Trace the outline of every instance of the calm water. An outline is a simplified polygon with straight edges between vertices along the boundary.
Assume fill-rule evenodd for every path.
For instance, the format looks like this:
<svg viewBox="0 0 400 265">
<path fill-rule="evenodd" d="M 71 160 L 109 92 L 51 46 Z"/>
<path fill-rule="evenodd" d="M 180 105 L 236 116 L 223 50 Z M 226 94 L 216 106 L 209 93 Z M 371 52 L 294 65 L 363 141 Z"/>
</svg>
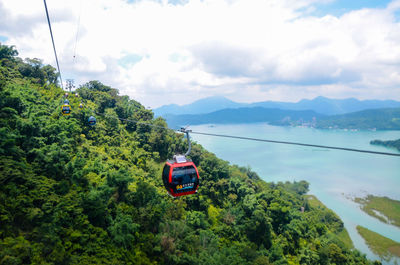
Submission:
<svg viewBox="0 0 400 265">
<path fill-rule="evenodd" d="M 364 253 L 371 259 L 379 259 L 368 248 L 357 232 L 356 226 L 361 225 L 396 241 L 400 242 L 400 229 L 396 227 L 382 223 L 363 212 L 349 197 L 370 195 L 387 196 L 393 199 L 400 200 L 400 157 L 396 157 L 332 150 L 249 141 L 191 134 L 192 138 L 219 157 L 241 166 L 250 166 L 265 181 L 295 181 L 305 180 L 310 183 L 310 194 L 314 194 L 328 207 L 337 213 L 343 221 L 354 243 L 355 247 Z M 400 138 L 400 131 L 364 131 L 318 130 L 310 128 L 288 127 L 280 127 L 257 123 L 259 124 L 231 125 L 202 125 L 190 127 L 194 131 L 216 133 L 275 140 L 299 142 L 370 150 L 396 153 L 398 151 L 368 144 L 373 139 L 391 140 Z M 395 260 L 383 264 L 394 264 Z"/>
</svg>

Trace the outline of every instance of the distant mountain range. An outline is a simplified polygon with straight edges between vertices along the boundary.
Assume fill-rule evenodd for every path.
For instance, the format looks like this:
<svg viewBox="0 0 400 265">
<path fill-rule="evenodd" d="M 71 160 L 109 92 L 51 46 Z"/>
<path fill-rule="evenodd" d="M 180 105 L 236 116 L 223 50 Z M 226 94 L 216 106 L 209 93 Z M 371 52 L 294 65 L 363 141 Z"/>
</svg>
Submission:
<svg viewBox="0 0 400 265">
<path fill-rule="evenodd" d="M 249 108 L 226 109 L 204 114 L 191 114 L 179 115 L 167 114 L 163 116 L 166 120 L 170 127 L 175 128 L 188 125 L 209 124 L 228 124 L 266 122 L 272 125 L 293 126 L 302 126 L 313 127 L 321 129 L 360 129 L 365 130 L 369 129 L 384 130 L 400 130 L 400 108 L 376 109 L 365 110 L 356 112 L 338 115 L 323 115 L 311 110 L 287 110 L 257 107 Z"/>
<path fill-rule="evenodd" d="M 164 116 L 168 114 L 180 115 L 185 114 L 204 114 L 226 109 L 250 108 L 259 107 L 271 109 L 294 110 L 310 110 L 325 115 L 335 115 L 371 109 L 392 108 L 400 108 L 400 102 L 392 100 L 359 100 L 354 98 L 342 99 L 331 99 L 323 97 L 317 97 L 311 100 L 304 99 L 295 103 L 289 102 L 282 102 L 270 101 L 251 103 L 238 103 L 220 96 L 201 99 L 190 104 L 180 106 L 175 104 L 162 106 L 153 110 L 156 116 Z"/>
<path fill-rule="evenodd" d="M 210 97 L 198 100 L 190 104 L 184 105 L 171 104 L 162 106 L 153 110 L 156 116 L 163 116 L 166 114 L 172 114 L 176 115 L 187 114 L 200 114 L 209 113 L 223 109 L 232 108 L 237 108 L 244 107 L 248 104 L 244 103 L 238 103 L 230 100 L 224 97 L 214 96 L 215 97 Z"/>
<path fill-rule="evenodd" d="M 246 123 L 266 122 L 275 125 L 289 125 L 293 123 L 306 123 L 310 125 L 318 119 L 325 116 L 324 115 L 308 110 L 296 111 L 257 107 L 251 108 L 224 109 L 209 113 L 203 114 L 189 114 L 179 115 L 167 114 L 163 116 L 166 120 L 169 126 L 173 128 L 177 128 L 181 126 L 203 124 L 223 124 Z"/>
</svg>

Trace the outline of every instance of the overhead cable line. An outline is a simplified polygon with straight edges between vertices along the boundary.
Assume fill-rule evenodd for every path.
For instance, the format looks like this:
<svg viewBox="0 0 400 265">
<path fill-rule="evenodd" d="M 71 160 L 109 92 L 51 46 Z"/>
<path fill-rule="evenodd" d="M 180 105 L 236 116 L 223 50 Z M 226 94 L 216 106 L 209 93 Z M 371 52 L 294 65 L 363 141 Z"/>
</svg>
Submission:
<svg viewBox="0 0 400 265">
<path fill-rule="evenodd" d="M 53 35 L 52 31 L 51 24 L 49 16 L 47 7 L 46 0 L 44 0 L 44 4 L 47 18 L 47 20 L 49 27 L 51 37 L 52 41 L 53 48 L 55 56 L 57 66 L 60 77 L 61 85 L 61 86 L 63 90 L 63 85 L 61 73 L 58 60 L 55 44 Z"/>
<path fill-rule="evenodd" d="M 80 3 L 80 8 L 78 18 L 77 24 L 76 35 L 74 49 L 73 61 L 75 62 L 76 56 L 76 51 L 78 39 L 80 24 L 81 15 L 82 7 L 82 0 Z"/>
<path fill-rule="evenodd" d="M 320 145 L 303 143 L 296 142 L 282 141 L 254 138 L 248 137 L 236 136 L 221 134 L 206 133 L 202 132 L 191 131 L 192 134 L 204 135 L 209 136 L 220 137 L 245 140 L 262 142 L 292 145 L 321 148 L 338 150 L 356 152 L 373 154 L 382 155 L 392 156 L 396 156 L 400 157 L 400 154 L 385 152 L 381 152 L 369 150 L 366 150 L 350 148 L 331 146 Z M 101 115 L 107 117 L 115 118 L 123 121 L 130 122 L 137 124 L 142 124 L 166 130 L 170 130 L 176 132 L 182 132 L 182 130 L 177 130 L 152 124 L 152 123 L 138 121 L 136 120 L 125 119 L 95 112 L 96 114 Z"/>
</svg>

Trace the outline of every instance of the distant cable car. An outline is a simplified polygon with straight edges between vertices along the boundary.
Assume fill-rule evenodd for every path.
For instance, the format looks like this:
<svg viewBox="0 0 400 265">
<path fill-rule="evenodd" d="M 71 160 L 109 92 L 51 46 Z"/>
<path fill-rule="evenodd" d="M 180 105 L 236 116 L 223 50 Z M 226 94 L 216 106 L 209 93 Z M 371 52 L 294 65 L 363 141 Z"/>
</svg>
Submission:
<svg viewBox="0 0 400 265">
<path fill-rule="evenodd" d="M 69 95 L 70 94 L 66 93 L 63 95 L 67 98 Z"/>
<path fill-rule="evenodd" d="M 199 174 L 197 169 L 194 163 L 185 157 L 191 152 L 191 145 L 189 135 L 189 131 L 182 128 L 181 131 L 186 133 L 189 145 L 189 148 L 185 155 L 175 155 L 173 160 L 168 160 L 164 166 L 163 170 L 162 175 L 164 186 L 169 194 L 174 197 L 182 196 L 196 193 L 199 185 Z"/>
<path fill-rule="evenodd" d="M 75 97 L 79 97 L 79 94 L 77 93 L 75 93 Z"/>
<path fill-rule="evenodd" d="M 63 115 L 70 115 L 71 111 L 71 106 L 68 104 L 64 104 L 63 106 L 62 104 L 61 111 Z"/>
<path fill-rule="evenodd" d="M 88 118 L 88 122 L 90 126 L 94 126 L 96 123 L 96 118 L 93 116 L 91 116 Z"/>
<path fill-rule="evenodd" d="M 65 99 L 64 101 L 64 105 L 69 105 L 70 103 L 68 99 Z"/>
<path fill-rule="evenodd" d="M 84 105 L 83 107 L 83 103 L 80 103 L 79 106 L 80 109 L 83 109 Z"/>
</svg>

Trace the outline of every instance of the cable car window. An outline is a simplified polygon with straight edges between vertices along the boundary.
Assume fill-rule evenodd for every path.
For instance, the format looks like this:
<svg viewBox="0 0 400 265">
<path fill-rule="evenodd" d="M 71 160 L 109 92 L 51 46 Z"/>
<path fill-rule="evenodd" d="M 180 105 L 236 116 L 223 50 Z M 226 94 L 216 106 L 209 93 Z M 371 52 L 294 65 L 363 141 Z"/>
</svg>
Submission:
<svg viewBox="0 0 400 265">
<path fill-rule="evenodd" d="M 192 183 L 196 182 L 197 177 L 197 173 L 194 167 L 188 166 L 184 167 L 178 167 L 173 169 L 173 171 L 172 175 L 173 179 L 172 181 L 178 184 Z"/>
<path fill-rule="evenodd" d="M 163 171 L 162 176 L 164 184 L 164 186 L 167 182 L 168 184 L 169 177 L 170 167 L 169 165 L 165 165 Z"/>
<path fill-rule="evenodd" d="M 90 126 L 91 125 L 92 126 L 96 124 L 96 118 L 92 116 L 90 116 L 88 120 Z"/>
</svg>

